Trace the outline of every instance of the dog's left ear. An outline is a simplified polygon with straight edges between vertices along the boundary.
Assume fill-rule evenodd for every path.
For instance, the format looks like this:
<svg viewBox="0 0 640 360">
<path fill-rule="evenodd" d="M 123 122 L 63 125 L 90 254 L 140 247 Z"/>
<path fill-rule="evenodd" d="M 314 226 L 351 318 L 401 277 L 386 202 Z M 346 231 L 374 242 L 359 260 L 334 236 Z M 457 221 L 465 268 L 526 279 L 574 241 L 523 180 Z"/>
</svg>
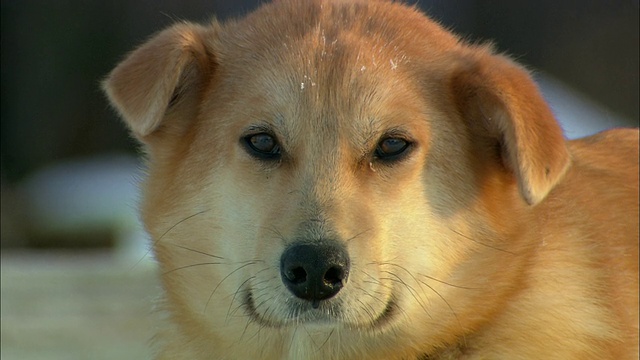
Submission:
<svg viewBox="0 0 640 360">
<path fill-rule="evenodd" d="M 561 128 L 528 72 L 506 57 L 493 54 L 489 47 L 477 47 L 474 52 L 468 54 L 451 79 L 451 87 L 454 99 L 461 115 L 469 126 L 473 135 L 491 139 L 499 146 L 504 164 L 514 173 L 517 179 L 521 195 L 531 205 L 540 203 L 563 176 L 570 164 L 570 157 Z"/>
</svg>

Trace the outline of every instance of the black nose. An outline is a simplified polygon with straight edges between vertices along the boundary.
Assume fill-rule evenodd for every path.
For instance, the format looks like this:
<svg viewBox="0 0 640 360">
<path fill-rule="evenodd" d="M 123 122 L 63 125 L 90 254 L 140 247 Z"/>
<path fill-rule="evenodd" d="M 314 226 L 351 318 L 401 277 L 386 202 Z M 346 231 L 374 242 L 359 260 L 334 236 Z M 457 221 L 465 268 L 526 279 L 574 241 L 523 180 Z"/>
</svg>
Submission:
<svg viewBox="0 0 640 360">
<path fill-rule="evenodd" d="M 333 245 L 298 244 L 290 247 L 284 252 L 281 258 L 281 273 L 282 281 L 291 292 L 299 298 L 311 301 L 313 307 L 317 308 L 321 300 L 329 299 L 337 294 L 344 285 L 348 277 L 350 261 L 344 248 Z"/>
</svg>

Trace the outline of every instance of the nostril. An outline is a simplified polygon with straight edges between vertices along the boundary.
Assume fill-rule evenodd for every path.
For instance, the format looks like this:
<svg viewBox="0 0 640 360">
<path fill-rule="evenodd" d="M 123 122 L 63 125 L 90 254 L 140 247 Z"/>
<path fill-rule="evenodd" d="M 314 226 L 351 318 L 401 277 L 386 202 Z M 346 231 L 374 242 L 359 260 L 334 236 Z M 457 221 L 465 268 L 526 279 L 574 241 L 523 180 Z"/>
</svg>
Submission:
<svg viewBox="0 0 640 360">
<path fill-rule="evenodd" d="M 303 267 L 295 267 L 287 270 L 285 276 L 286 274 L 287 279 L 291 281 L 292 283 L 297 284 L 303 283 L 307 281 L 307 273 Z"/>
<path fill-rule="evenodd" d="M 342 268 L 336 267 L 330 267 L 324 275 L 324 279 L 325 283 L 332 285 L 337 285 L 341 284 L 343 279 L 344 279 L 344 272 Z"/>
</svg>

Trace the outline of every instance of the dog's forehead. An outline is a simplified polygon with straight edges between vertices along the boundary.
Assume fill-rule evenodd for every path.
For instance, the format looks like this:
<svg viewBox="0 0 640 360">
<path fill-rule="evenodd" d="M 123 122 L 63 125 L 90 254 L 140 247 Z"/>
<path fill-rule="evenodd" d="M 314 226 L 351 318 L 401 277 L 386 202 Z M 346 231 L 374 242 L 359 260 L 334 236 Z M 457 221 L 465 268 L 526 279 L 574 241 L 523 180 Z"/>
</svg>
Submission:
<svg viewBox="0 0 640 360">
<path fill-rule="evenodd" d="M 305 13 L 306 18 L 293 18 L 285 25 L 274 25 L 275 20 L 235 25 L 234 34 L 225 40 L 226 57 L 231 77 L 241 76 L 245 94 L 262 100 L 264 119 L 290 138 L 300 139 L 302 133 L 312 133 L 326 144 L 328 140 L 346 138 L 358 146 L 369 142 L 386 128 L 397 125 L 399 119 L 409 119 L 407 112 L 417 109 L 419 101 L 416 96 L 412 57 L 417 56 L 407 51 L 411 35 L 392 29 L 396 24 L 393 19 L 386 19 L 380 14 L 375 15 L 378 23 L 373 24 L 371 15 L 350 13 L 345 6 L 340 22 L 321 14 L 328 10 L 318 8 L 310 13 Z M 334 16 L 340 9 L 331 12 Z"/>
<path fill-rule="evenodd" d="M 280 64 L 263 70 L 268 81 L 259 81 L 256 87 L 263 87 L 263 93 L 268 95 L 265 103 L 270 109 L 273 115 L 267 120 L 288 138 L 283 140 L 303 139 L 308 142 L 316 140 L 325 144 L 347 140 L 357 147 L 364 146 L 386 128 L 398 125 L 398 121 L 412 117 L 405 113 L 416 106 L 409 104 L 415 100 L 415 94 L 411 93 L 411 85 L 409 77 L 402 73 L 403 57 L 392 53 L 372 55 L 366 44 L 349 44 L 336 38 L 325 44 L 323 39 L 297 44 L 301 47 L 308 46 L 308 50 L 294 54 Z M 305 134 L 313 134 L 313 139 L 306 139 Z"/>
</svg>

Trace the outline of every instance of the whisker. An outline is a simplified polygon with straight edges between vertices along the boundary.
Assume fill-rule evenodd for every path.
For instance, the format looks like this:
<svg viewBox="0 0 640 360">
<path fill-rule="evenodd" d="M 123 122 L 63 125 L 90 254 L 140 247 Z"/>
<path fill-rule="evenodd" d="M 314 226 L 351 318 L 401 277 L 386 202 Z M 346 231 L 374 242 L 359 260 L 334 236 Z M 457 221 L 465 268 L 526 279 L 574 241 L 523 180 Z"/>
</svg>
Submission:
<svg viewBox="0 0 640 360">
<path fill-rule="evenodd" d="M 252 317 L 251 316 L 247 316 L 247 321 L 243 330 L 238 340 L 239 341 L 241 341 L 244 337 L 249 326 L 253 321 Z M 250 340 L 258 334 L 260 330 L 259 330 L 248 340 Z"/>
<path fill-rule="evenodd" d="M 238 271 L 250 265 L 252 265 L 256 263 L 255 261 L 251 261 L 237 268 L 225 276 L 216 286 L 211 293 L 205 305 L 205 307 L 203 313 L 206 313 L 206 311 L 211 300 L 215 292 L 223 282 L 233 274 Z"/>
<path fill-rule="evenodd" d="M 467 290 L 480 290 L 483 288 L 473 287 L 469 287 L 452 284 L 424 274 L 418 274 L 416 275 L 421 276 L 437 282 L 451 287 L 456 288 Z"/>
<path fill-rule="evenodd" d="M 468 240 L 478 244 L 494 250 L 506 253 L 513 255 L 517 255 L 515 253 L 507 250 L 503 249 L 497 247 L 477 240 L 454 229 L 450 228 L 447 228 L 451 231 L 461 237 Z"/>
<path fill-rule="evenodd" d="M 367 277 L 371 279 L 372 280 L 364 280 L 363 283 L 369 283 L 377 285 L 390 291 L 394 290 L 393 289 L 390 285 L 384 283 L 375 278 L 367 272 L 363 270 L 363 274 Z M 364 292 L 372 298 L 378 301 L 383 305 L 386 305 L 386 302 L 381 299 L 377 296 L 375 296 L 368 291 L 365 291 L 362 287 L 358 287 L 358 289 Z M 381 292 L 382 291 L 377 290 L 373 292 L 375 294 L 382 295 L 386 295 Z"/>
<path fill-rule="evenodd" d="M 291 335 L 291 340 L 288 347 L 288 353 L 292 353 L 293 345 L 296 339 L 295 339 L 298 334 L 298 329 L 301 327 L 298 325 L 296 325 L 293 332 L 292 337 Z"/>
<path fill-rule="evenodd" d="M 231 310 L 236 297 L 246 283 L 250 281 L 255 278 L 255 276 L 251 276 L 248 278 L 239 285 L 232 298 L 230 302 L 229 306 L 225 320 L 225 324 L 227 325 L 232 311 Z"/>
<path fill-rule="evenodd" d="M 325 345 L 326 345 L 333 334 L 334 334 L 335 328 L 331 330 L 331 331 L 327 337 L 317 350 L 318 353 Z"/>
<path fill-rule="evenodd" d="M 221 265 L 226 263 L 220 262 L 207 262 L 205 263 L 197 263 L 178 267 L 167 271 L 161 274 L 163 275 L 167 275 L 173 272 L 193 267 L 208 265 Z"/>
<path fill-rule="evenodd" d="M 274 226 L 270 226 L 267 228 L 265 228 L 274 234 L 283 244 L 283 245 L 286 244 L 286 239 L 282 233 Z"/>
<path fill-rule="evenodd" d="M 426 286 L 438 296 L 447 306 L 453 315 L 457 322 L 460 329 L 464 330 L 457 314 L 453 308 L 447 300 L 436 290 L 425 282 L 421 281 L 418 281 L 421 283 Z M 463 330 L 462 334 L 462 338 L 464 343 L 466 344 L 466 338 Z"/>
<path fill-rule="evenodd" d="M 210 209 L 206 209 L 208 210 L 203 210 L 195 213 L 186 217 L 179 221 L 175 224 L 168 228 L 154 243 L 154 245 L 158 243 L 166 235 L 172 230 L 176 227 L 184 222 L 204 213 L 210 211 Z"/>
<path fill-rule="evenodd" d="M 231 309 L 235 300 L 235 299 L 246 283 L 257 278 L 257 275 L 264 271 L 270 269 L 267 267 L 257 272 L 252 276 L 251 276 L 241 283 L 238 287 L 236 291 L 235 291 L 231 300 L 227 314 L 227 318 L 228 320 L 229 316 L 236 312 L 239 307 L 232 311 Z M 268 280 L 263 280 L 253 284 L 253 288 L 266 282 L 268 282 Z"/>
<path fill-rule="evenodd" d="M 453 308 L 447 300 L 434 288 L 425 282 L 416 278 L 410 271 L 403 266 L 393 263 L 385 263 L 388 265 L 394 266 L 401 269 L 411 276 L 416 283 L 421 284 L 427 287 L 434 293 L 444 302 L 451 312 L 456 320 L 459 326 L 462 330 L 462 325 L 459 319 L 457 314 Z M 425 275 L 421 275 L 439 282 L 444 284 L 458 288 L 464 288 L 462 287 L 454 286 L 445 282 L 435 279 Z"/>
<path fill-rule="evenodd" d="M 321 346 L 321 344 L 319 347 L 317 341 L 316 343 L 316 338 L 310 333 L 308 328 L 307 327 L 303 327 L 308 337 L 311 341 L 316 349 L 316 351 L 319 351 Z M 297 314 L 298 317 L 301 314 Z"/>
<path fill-rule="evenodd" d="M 130 271 L 136 268 L 144 258 L 146 258 L 152 250 L 162 238 L 166 235 L 177 226 L 190 219 L 197 216 L 209 211 L 210 211 L 210 209 L 206 209 L 193 214 L 186 217 L 176 223 L 170 227 L 157 239 L 149 247 L 145 253 L 130 269 Z"/>
<path fill-rule="evenodd" d="M 169 242 L 170 245 L 186 250 L 204 255 L 222 260 L 226 259 L 225 258 L 215 255 L 207 253 L 206 252 L 190 248 L 178 244 L 170 243 Z"/>
<path fill-rule="evenodd" d="M 426 313 L 432 318 L 432 317 L 426 307 L 426 306 L 420 297 L 417 295 L 418 293 L 412 286 L 408 284 L 400 277 L 396 274 L 392 272 L 388 271 L 381 271 L 391 275 L 396 278 L 387 278 L 388 280 L 396 282 L 401 284 L 405 286 L 409 291 L 414 298 Z"/>
<path fill-rule="evenodd" d="M 373 295 L 376 294 L 381 295 L 385 295 L 387 294 L 383 294 L 377 291 L 372 294 L 372 293 L 366 290 L 361 287 L 356 287 L 356 289 L 362 292 L 366 295 L 370 297 L 374 300 L 380 303 L 381 305 L 386 306 L 387 304 L 385 301 L 376 296 Z M 378 283 L 379 285 L 384 286 L 384 285 L 379 282 Z"/>
<path fill-rule="evenodd" d="M 362 310 L 366 313 L 371 321 L 375 320 L 376 317 L 374 313 L 374 309 L 370 305 L 366 304 L 359 298 L 355 300 L 362 306 Z M 376 298 L 369 293 L 364 291 L 363 291 L 365 294 L 374 299 Z M 385 305 L 384 303 L 383 301 L 383 305 Z"/>
<path fill-rule="evenodd" d="M 372 228 L 369 228 L 355 235 L 350 238 L 346 239 L 345 242 L 348 243 L 360 236 L 372 230 Z"/>
</svg>

